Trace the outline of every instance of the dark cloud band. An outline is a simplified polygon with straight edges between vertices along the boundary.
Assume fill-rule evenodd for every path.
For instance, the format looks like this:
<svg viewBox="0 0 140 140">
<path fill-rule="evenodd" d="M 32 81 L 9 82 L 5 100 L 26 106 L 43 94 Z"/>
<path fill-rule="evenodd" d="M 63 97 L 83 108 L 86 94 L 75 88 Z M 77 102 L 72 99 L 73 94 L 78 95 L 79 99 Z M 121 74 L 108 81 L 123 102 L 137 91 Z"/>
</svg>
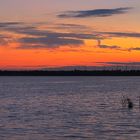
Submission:
<svg viewBox="0 0 140 140">
<path fill-rule="evenodd" d="M 128 7 L 125 7 L 123 8 L 107 9 L 96 9 L 92 10 L 78 11 L 67 11 L 63 13 L 58 15 L 59 18 L 78 18 L 93 17 L 106 17 L 119 14 L 123 14 L 127 12 L 132 8 Z"/>
<path fill-rule="evenodd" d="M 33 48 L 52 48 L 56 47 L 70 45 L 68 46 L 77 45 L 81 45 L 85 43 L 81 40 L 77 39 L 63 38 L 55 37 L 51 38 L 47 37 L 42 37 L 38 38 L 23 38 L 18 41 L 22 43 L 25 45 L 21 47 L 24 48 L 26 47 L 26 43 L 27 45 L 30 49 Z"/>
<path fill-rule="evenodd" d="M 136 33 L 130 32 L 126 33 L 128 32 L 100 32 L 103 34 L 110 35 L 110 37 L 130 37 L 139 38 L 140 37 L 140 33 Z"/>
<path fill-rule="evenodd" d="M 138 66 L 139 65 L 140 67 L 140 62 L 97 62 L 95 63 L 102 64 L 112 65 L 123 66 Z"/>
</svg>

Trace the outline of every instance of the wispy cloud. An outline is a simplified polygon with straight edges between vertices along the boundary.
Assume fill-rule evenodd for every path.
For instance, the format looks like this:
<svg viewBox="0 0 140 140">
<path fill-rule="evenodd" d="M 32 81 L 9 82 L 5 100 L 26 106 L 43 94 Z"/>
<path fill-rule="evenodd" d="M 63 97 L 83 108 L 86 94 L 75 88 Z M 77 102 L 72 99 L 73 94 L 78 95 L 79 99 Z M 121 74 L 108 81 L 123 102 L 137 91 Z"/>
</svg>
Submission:
<svg viewBox="0 0 140 140">
<path fill-rule="evenodd" d="M 16 34 L 20 34 L 19 35 L 18 39 L 17 37 L 15 41 L 21 44 L 19 48 L 22 49 L 26 49 L 49 48 L 54 48 L 62 46 L 73 46 L 77 47 L 84 44 L 84 40 L 87 39 L 101 39 L 101 37 L 97 34 L 86 33 L 70 32 L 66 32 L 58 31 L 58 32 L 51 30 L 39 29 L 40 26 L 33 26 L 25 24 L 19 23 L 17 25 L 13 23 L 11 23 L 17 26 L 11 26 L 11 24 L 5 24 L 7 25 L 6 28 L 0 28 L 0 30 L 7 33 L 8 32 Z M 83 27 L 87 28 L 85 26 L 76 24 L 60 24 L 57 26 L 61 27 L 64 26 L 70 28 L 77 28 Z M 5 37 L 4 39 L 4 37 L 0 40 L 4 40 L 2 42 L 4 42 Z M 12 37 L 10 38 L 15 40 L 15 39 L 14 37 Z"/>
<path fill-rule="evenodd" d="M 0 22 L 0 28 L 3 27 L 7 27 L 11 26 L 25 24 L 22 22 Z"/>
<path fill-rule="evenodd" d="M 78 29 L 82 30 L 80 29 L 84 30 L 82 29 L 87 30 L 89 30 L 91 28 L 85 25 L 75 24 L 67 24 L 61 23 L 63 24 L 59 23 L 59 24 L 55 24 L 51 25 L 53 27 L 51 28 L 58 29 L 64 29 L 62 30 L 66 29 L 70 29 L 69 30 L 71 29 L 80 30 Z"/>
<path fill-rule="evenodd" d="M 3 45 L 1 46 L 6 45 L 7 45 L 13 41 L 13 39 L 8 35 L 1 35 L 0 33 L 0 45 Z"/>
<path fill-rule="evenodd" d="M 100 32 L 101 34 L 105 34 L 110 36 L 111 37 L 130 37 L 139 38 L 140 37 L 140 33 L 130 32 Z"/>
<path fill-rule="evenodd" d="M 113 49 L 114 49 L 120 50 L 121 47 L 120 46 L 112 45 L 113 46 L 109 45 L 101 45 L 98 47 L 102 48 Z"/>
<path fill-rule="evenodd" d="M 66 11 L 58 15 L 56 15 L 60 18 L 78 18 L 93 17 L 106 17 L 114 15 L 122 14 L 126 13 L 131 9 L 133 8 L 130 7 L 123 7 L 123 8 L 107 9 L 97 9 L 91 10 L 75 11 Z"/>
<path fill-rule="evenodd" d="M 84 39 L 96 39 L 101 38 L 97 36 L 92 34 L 69 33 L 61 32 L 55 32 L 46 30 L 30 29 L 31 30 L 27 29 L 29 30 L 21 30 L 20 33 L 24 34 L 28 37 L 23 37 L 17 40 L 19 41 L 19 42 L 24 44 L 24 47 L 22 44 L 22 48 L 51 48 L 63 46 L 73 46 L 75 45 L 76 47 L 84 44 Z M 29 37 L 29 36 L 33 36 L 34 37 Z M 18 32 L 19 34 L 19 29 Z"/>
<path fill-rule="evenodd" d="M 129 48 L 128 51 L 140 51 L 140 47 L 132 47 L 134 48 Z"/>
<path fill-rule="evenodd" d="M 0 34 L 0 44 L 3 45 L 3 44 L 5 45 L 9 43 L 9 41 L 13 41 L 12 40 L 21 44 L 19 47 L 21 49 L 28 49 L 47 48 L 51 48 L 63 46 L 78 46 L 84 44 L 83 38 L 84 39 L 96 37 L 91 34 L 70 33 L 62 32 L 57 32 L 48 30 L 44 30 L 38 29 L 39 25 L 35 26 L 30 25 L 21 23 L 19 22 L 3 22 L 1 23 L 0 24 L 0 29 L 3 33 Z M 80 25 L 74 24 L 65 24 L 64 26 L 70 27 L 70 26 L 75 28 L 77 27 L 78 29 Z M 17 38 L 13 36 L 12 33 L 17 34 L 19 34 L 19 37 Z M 11 35 L 11 36 L 9 37 L 7 33 L 10 33 Z M 62 26 L 62 24 L 60 25 L 59 23 L 59 26 Z"/>
<path fill-rule="evenodd" d="M 62 46 L 67 46 L 65 45 L 71 46 L 76 45 L 78 46 L 84 44 L 83 40 L 77 39 L 64 38 L 56 37 L 50 38 L 52 37 L 43 37 L 33 38 L 30 37 L 26 38 L 22 38 L 18 41 L 21 43 L 23 43 L 22 48 L 30 49 L 41 48 L 52 48 Z"/>
<path fill-rule="evenodd" d="M 140 66 L 140 62 L 97 62 L 95 63 L 100 64 L 111 65 L 122 66 Z"/>
<path fill-rule="evenodd" d="M 37 24 L 27 24 L 22 22 L 18 22 L 14 21 L 16 22 L 0 22 L 0 32 L 1 30 L 0 37 L 0 43 L 1 47 L 9 44 L 14 42 L 19 44 L 18 50 L 19 49 L 41 49 L 59 48 L 60 46 L 65 47 L 65 46 L 74 47 L 72 46 L 78 47 L 85 44 L 85 40 L 97 40 L 98 42 L 97 46 L 93 46 L 99 48 L 103 50 L 108 49 L 123 51 L 140 51 L 140 47 L 134 47 L 136 46 L 126 49 L 125 50 L 122 46 L 114 45 L 102 44 L 101 41 L 107 39 L 111 39 L 114 37 L 129 37 L 133 38 L 137 37 L 138 38 L 140 37 L 140 33 L 122 32 L 101 32 L 93 31 L 95 32 L 90 31 L 88 32 L 82 33 L 79 31 L 78 33 L 78 29 L 83 28 L 87 29 L 87 27 L 83 25 L 77 24 L 64 24 L 58 23 L 60 24 L 54 24 L 54 27 L 59 28 L 67 28 L 68 30 L 68 31 L 58 30 L 49 29 L 39 28 L 43 25 Z M 72 32 L 72 31 L 68 29 L 72 29 L 70 28 L 76 29 L 76 30 Z"/>
<path fill-rule="evenodd" d="M 116 45 L 106 45 L 101 43 L 101 40 L 97 40 L 98 42 L 97 47 L 101 48 L 102 49 L 110 49 L 121 50 L 121 47 Z"/>
</svg>

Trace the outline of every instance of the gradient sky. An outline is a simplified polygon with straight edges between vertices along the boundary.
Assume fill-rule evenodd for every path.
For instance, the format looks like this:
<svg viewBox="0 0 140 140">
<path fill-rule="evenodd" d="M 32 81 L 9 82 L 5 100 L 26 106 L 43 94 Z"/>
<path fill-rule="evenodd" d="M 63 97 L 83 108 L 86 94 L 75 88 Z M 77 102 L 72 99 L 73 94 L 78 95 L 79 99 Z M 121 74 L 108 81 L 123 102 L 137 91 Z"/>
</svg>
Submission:
<svg viewBox="0 0 140 140">
<path fill-rule="evenodd" d="M 140 18 L 140 1 L 138 0 L 64 0 L 4 0 L 0 2 L 0 69 L 32 69 L 65 66 L 90 66 L 114 64 L 124 64 L 140 62 Z"/>
</svg>

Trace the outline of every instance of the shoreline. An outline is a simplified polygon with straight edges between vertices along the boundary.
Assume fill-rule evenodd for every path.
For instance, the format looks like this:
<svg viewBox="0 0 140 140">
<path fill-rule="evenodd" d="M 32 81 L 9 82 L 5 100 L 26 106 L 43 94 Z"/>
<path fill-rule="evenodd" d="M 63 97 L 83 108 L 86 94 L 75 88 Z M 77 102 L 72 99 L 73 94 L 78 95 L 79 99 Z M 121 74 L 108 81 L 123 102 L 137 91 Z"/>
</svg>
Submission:
<svg viewBox="0 0 140 140">
<path fill-rule="evenodd" d="M 140 76 L 140 70 L 101 70 L 97 71 L 99 70 L 88 71 L 88 70 L 86 71 L 82 70 L 66 71 L 43 71 L 39 70 L 23 71 L 14 71 L 4 70 L 0 70 L 0 76 Z"/>
</svg>

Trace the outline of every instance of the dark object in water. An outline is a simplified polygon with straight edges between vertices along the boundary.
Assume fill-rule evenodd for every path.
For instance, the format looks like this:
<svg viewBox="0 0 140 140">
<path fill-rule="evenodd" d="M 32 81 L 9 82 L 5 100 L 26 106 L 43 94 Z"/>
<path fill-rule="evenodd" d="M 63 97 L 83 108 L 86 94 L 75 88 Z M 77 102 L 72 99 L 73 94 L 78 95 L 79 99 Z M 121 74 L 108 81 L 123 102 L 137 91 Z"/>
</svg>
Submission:
<svg viewBox="0 0 140 140">
<path fill-rule="evenodd" d="M 139 109 L 140 107 L 140 95 L 139 97 Z"/>
<path fill-rule="evenodd" d="M 131 109 L 133 108 L 133 102 L 128 98 L 127 97 L 128 108 Z"/>
</svg>

